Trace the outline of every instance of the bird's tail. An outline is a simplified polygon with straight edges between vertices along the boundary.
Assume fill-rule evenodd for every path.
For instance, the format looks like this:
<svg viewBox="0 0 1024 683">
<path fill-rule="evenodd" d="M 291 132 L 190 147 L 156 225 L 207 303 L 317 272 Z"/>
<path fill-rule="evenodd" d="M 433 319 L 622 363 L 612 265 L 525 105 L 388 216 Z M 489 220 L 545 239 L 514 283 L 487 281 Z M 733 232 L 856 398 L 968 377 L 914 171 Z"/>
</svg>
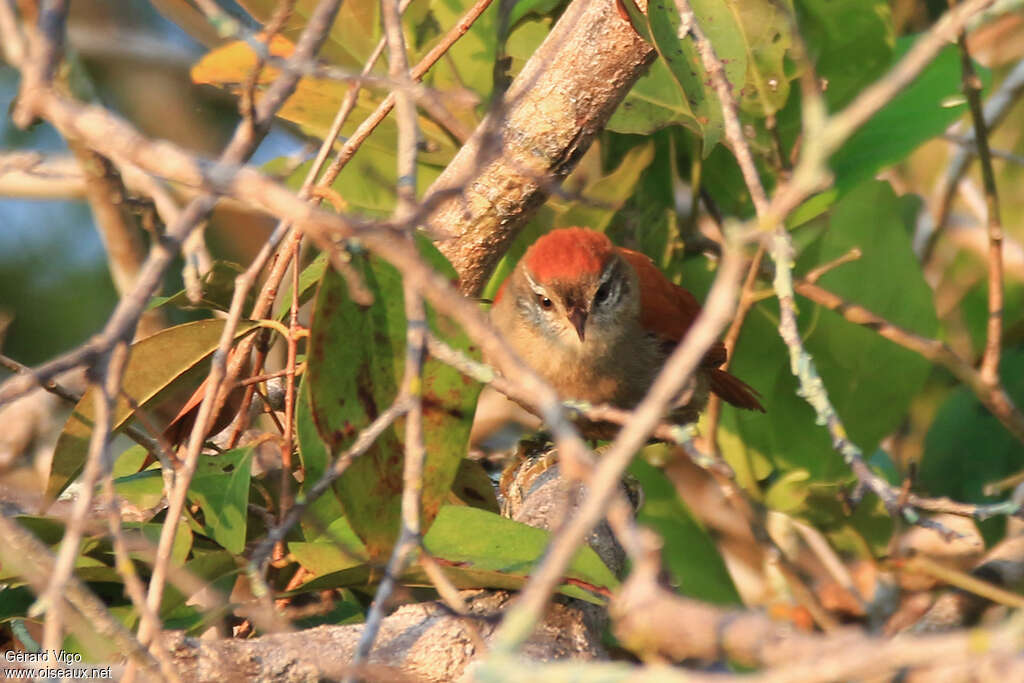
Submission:
<svg viewBox="0 0 1024 683">
<path fill-rule="evenodd" d="M 766 412 L 758 397 L 761 395 L 755 389 L 736 377 L 721 369 L 714 368 L 710 370 L 709 382 L 711 391 L 727 402 L 737 407 L 749 410 L 756 410 L 762 412 Z"/>
</svg>

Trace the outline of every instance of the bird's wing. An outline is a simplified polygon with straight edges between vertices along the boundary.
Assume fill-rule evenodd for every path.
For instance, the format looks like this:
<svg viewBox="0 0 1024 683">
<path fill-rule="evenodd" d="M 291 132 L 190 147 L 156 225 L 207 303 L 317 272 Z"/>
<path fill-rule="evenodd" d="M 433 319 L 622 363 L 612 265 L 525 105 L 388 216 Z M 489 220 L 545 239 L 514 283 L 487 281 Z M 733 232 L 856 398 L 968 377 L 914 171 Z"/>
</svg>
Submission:
<svg viewBox="0 0 1024 683">
<path fill-rule="evenodd" d="M 640 286 L 641 306 L 641 324 L 644 329 L 664 341 L 668 352 L 682 339 L 701 311 L 701 307 L 691 292 L 667 279 L 650 258 L 641 253 L 620 247 L 619 251 L 622 256 L 637 272 Z M 711 369 L 709 377 L 711 390 L 727 402 L 742 408 L 764 412 L 756 390 L 727 372 L 717 369 L 727 360 L 727 351 L 723 343 L 719 341 L 713 344 L 701 361 L 701 366 Z"/>
<path fill-rule="evenodd" d="M 637 272 L 640 285 L 641 307 L 641 324 L 645 330 L 663 340 L 673 347 L 682 339 L 701 311 L 701 306 L 688 290 L 669 281 L 646 255 L 629 249 L 619 248 L 620 253 Z M 720 342 L 716 342 L 705 355 L 701 365 L 717 368 L 728 358 L 725 346 Z"/>
</svg>

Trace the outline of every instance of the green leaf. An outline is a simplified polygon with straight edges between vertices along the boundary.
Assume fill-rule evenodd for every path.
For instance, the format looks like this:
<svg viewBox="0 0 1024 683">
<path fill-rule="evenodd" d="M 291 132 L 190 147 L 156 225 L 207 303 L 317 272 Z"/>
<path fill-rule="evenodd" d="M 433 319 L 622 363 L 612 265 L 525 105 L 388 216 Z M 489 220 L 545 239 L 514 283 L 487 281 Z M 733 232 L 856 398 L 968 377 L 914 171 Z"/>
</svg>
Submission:
<svg viewBox="0 0 1024 683">
<path fill-rule="evenodd" d="M 803 509 L 810 492 L 808 485 L 809 475 L 806 470 L 799 469 L 789 471 L 781 477 L 773 482 L 765 494 L 765 503 L 770 509 L 788 513 Z"/>
<path fill-rule="evenodd" d="M 833 155 L 830 165 L 836 177 L 836 184 L 841 190 L 851 188 L 867 178 L 874 176 L 880 169 L 904 159 L 923 142 L 940 135 L 967 111 L 966 103 L 949 106 L 950 98 L 961 94 L 961 69 L 958 48 L 948 45 L 912 83 L 878 112 Z M 895 59 L 900 59 L 913 44 L 913 39 L 904 39 L 899 42 Z M 990 81 L 988 70 L 983 70 L 986 81 Z"/>
<path fill-rule="evenodd" d="M 848 476 L 848 469 L 832 447 L 826 430 L 816 424 L 813 410 L 798 394 L 798 384 L 790 371 L 788 352 L 778 333 L 778 309 L 775 301 L 756 304 L 749 313 L 732 356 L 730 372 L 760 391 L 766 413 L 739 410 L 727 405 L 723 405 L 718 439 L 723 456 L 735 470 L 742 485 L 756 494 L 758 483 L 776 469 L 784 473 L 794 470 L 805 470 L 814 481 L 831 481 Z"/>
<path fill-rule="evenodd" d="M 0 585 L 0 624 L 4 624 L 10 620 L 24 618 L 29 608 L 35 601 L 35 596 L 28 587 L 15 587 Z"/>
<path fill-rule="evenodd" d="M 347 204 L 351 208 L 359 209 L 368 214 L 384 217 L 392 214 L 397 203 L 395 189 L 397 181 L 395 143 L 390 141 L 390 147 L 372 145 L 368 144 L 372 148 L 371 153 L 359 155 L 343 168 L 332 187 Z M 292 189 L 299 190 L 312 163 L 307 162 L 295 167 L 293 161 L 282 156 L 263 165 L 264 170 L 273 176 L 292 171 L 284 183 Z M 442 167 L 424 160 L 424 155 L 419 155 L 417 167 L 417 195 L 421 196 L 440 174 Z"/>
<path fill-rule="evenodd" d="M 762 392 L 768 413 L 762 415 L 724 408 L 719 436 L 725 457 L 747 484 L 764 478 L 772 466 L 785 475 L 794 470 L 805 472 L 813 485 L 835 485 L 849 478 L 849 470 L 831 446 L 827 430 L 816 424 L 813 410 L 797 393 L 797 384 L 790 371 L 788 353 L 778 334 L 778 304 L 768 300 L 752 307 L 733 355 L 732 372 Z M 801 254 L 796 271 L 803 272 L 860 247 L 863 257 L 827 272 L 817 284 L 918 334 L 934 336 L 937 324 L 931 293 L 912 251 L 904 209 L 905 199 L 897 198 L 887 184 L 871 180 L 854 189 L 835 206 L 827 218 L 806 227 L 824 230 Z M 852 440 L 865 452 L 873 453 L 881 439 L 895 429 L 904 416 L 913 396 L 919 391 L 932 366 L 927 361 L 866 328 L 798 297 L 799 327 L 831 399 Z"/>
<path fill-rule="evenodd" d="M 245 550 L 252 450 L 250 446 L 210 456 L 201 456 L 197 469 L 188 490 L 188 499 L 200 506 L 204 516 L 203 532 L 231 553 L 238 554 Z"/>
<path fill-rule="evenodd" d="M 300 486 L 300 495 L 304 497 L 309 491 L 322 477 L 330 465 L 330 452 L 318 433 L 309 399 L 309 373 L 303 375 L 298 394 L 299 398 L 296 410 L 296 431 L 299 453 L 304 472 L 304 479 Z M 311 503 L 299 522 L 307 539 L 318 537 L 336 520 L 343 518 L 344 512 L 333 490 L 328 490 Z"/>
<path fill-rule="evenodd" d="M 788 2 L 777 2 L 762 0 L 726 0 L 726 5 L 740 29 L 740 39 L 747 56 L 747 68 L 744 85 L 739 91 L 739 102 L 743 111 L 760 117 L 774 114 L 786 104 L 790 90 L 790 81 L 795 74 L 786 72 L 786 63 L 793 41 L 792 31 L 791 8 Z"/>
<path fill-rule="evenodd" d="M 586 226 L 603 232 L 611 222 L 617 212 L 631 196 L 642 174 L 651 164 L 654 158 L 655 150 L 652 141 L 629 150 L 614 171 L 589 182 L 580 189 L 574 200 L 563 207 L 557 201 L 552 203 L 556 213 L 553 227 Z M 574 179 L 571 175 L 565 182 L 569 187 Z"/>
<path fill-rule="evenodd" d="M 923 143 L 940 135 L 967 111 L 961 92 L 961 68 L 957 46 L 947 46 L 924 71 L 855 133 L 831 158 L 829 164 L 835 177 L 834 186 L 830 191 L 812 198 L 796 209 L 787 220 L 787 225 L 796 226 L 820 214 L 823 209 L 888 166 L 902 161 Z M 894 63 L 913 45 L 914 37 L 907 37 L 898 42 Z M 991 79 L 989 70 L 978 67 L 986 88 Z"/>
<path fill-rule="evenodd" d="M 115 407 L 112 426 L 115 431 L 121 428 L 134 413 L 134 407 L 122 396 L 127 395 L 139 406 L 146 407 L 174 383 L 192 370 L 217 348 L 224 325 L 224 320 L 202 320 L 181 325 L 164 330 L 133 344 L 122 382 L 122 395 Z M 87 454 L 94 413 L 94 393 L 90 389 L 76 406 L 61 432 L 56 445 L 46 492 L 47 497 L 54 498 L 82 471 Z M 236 329 L 236 340 L 255 329 L 255 323 L 242 320 Z"/>
<path fill-rule="evenodd" d="M 678 34 L 680 22 L 679 12 L 674 3 L 667 0 L 655 0 L 649 3 L 647 16 L 653 43 L 666 63 L 675 81 L 692 109 L 693 118 L 697 125 L 696 131 L 701 135 L 705 153 L 715 146 L 723 134 L 723 117 L 719 101 L 691 37 L 680 40 Z M 722 0 L 700 0 L 691 3 L 698 22 L 715 49 L 715 54 L 723 63 L 727 80 L 735 88 L 741 87 L 745 80 L 747 57 L 741 38 L 741 29 L 735 17 Z"/>
<path fill-rule="evenodd" d="M 216 599 L 218 592 L 224 599 L 224 609 L 231 608 L 227 599 L 230 594 L 239 570 L 239 565 L 235 555 L 225 550 L 201 552 L 197 549 L 193 553 L 197 556 L 185 564 L 184 571 L 207 585 Z M 174 584 L 170 583 L 166 588 L 160 611 L 161 619 L 173 614 L 180 617 L 182 613 L 177 611 L 185 605 L 189 595 L 183 595 Z"/>
<path fill-rule="evenodd" d="M 335 455 L 349 446 L 354 436 L 394 402 L 404 370 L 406 326 L 401 278 L 395 268 L 372 256 L 361 254 L 353 257 L 352 265 L 374 296 L 374 303 L 365 309 L 348 298 L 346 281 L 332 269 L 325 273 L 317 296 L 310 339 L 307 372 L 313 416 L 319 434 Z M 424 528 L 428 527 L 447 495 L 464 452 L 478 387 L 452 368 L 428 358 L 423 375 L 424 436 L 427 455 L 424 467 L 422 509 Z M 349 522 L 365 542 L 372 558 L 386 557 L 397 534 L 403 475 L 404 426 L 400 423 L 385 431 L 367 453 L 353 461 L 336 485 Z M 431 312 L 427 314 L 430 328 L 454 347 L 468 350 L 468 341 L 461 331 Z M 423 254 L 435 267 L 455 276 L 444 258 L 426 240 L 418 240 Z"/>
<path fill-rule="evenodd" d="M 179 524 L 177 528 L 170 556 L 174 566 L 183 566 L 186 561 L 191 550 L 194 538 L 192 532 L 187 525 Z M 156 548 L 162 532 L 163 524 L 159 523 L 124 522 L 123 527 L 128 530 L 140 533 L 152 548 Z M 135 551 L 128 553 L 135 559 L 152 561 L 152 554 Z"/>
<path fill-rule="evenodd" d="M 452 485 L 449 502 L 475 507 L 498 514 L 500 507 L 496 496 L 494 483 L 480 462 L 463 458 L 459 463 L 459 467 Z"/>
<path fill-rule="evenodd" d="M 715 544 L 706 530 L 694 516 L 664 473 L 641 459 L 636 459 L 630 467 L 629 473 L 639 481 L 643 488 L 644 502 L 637 514 L 637 521 L 659 532 L 663 542 L 662 557 L 671 575 L 673 584 L 682 595 L 721 605 L 741 605 L 742 601 Z"/>
<path fill-rule="evenodd" d="M 292 542 L 288 544 L 289 551 L 303 567 L 315 577 L 365 564 L 369 559 L 365 546 L 352 529 L 344 517 L 338 517 L 322 534 L 318 534 L 307 542 Z"/>
<path fill-rule="evenodd" d="M 931 289 L 926 282 L 911 245 L 912 224 L 908 222 L 904 208 L 906 200 L 897 197 L 888 183 L 868 181 L 850 191 L 834 208 L 827 220 L 827 228 L 816 247 L 807 250 L 797 263 L 800 271 L 834 260 L 856 247 L 861 248 L 862 258 L 829 271 L 817 282 L 821 287 L 900 326 L 925 337 L 935 337 L 938 326 Z M 921 388 L 932 366 L 923 357 L 886 339 L 873 330 L 847 321 L 839 314 L 800 301 L 800 324 L 807 350 L 812 354 L 830 397 L 852 440 L 866 453 L 873 453 L 881 440 L 901 423 L 912 399 Z"/>
<path fill-rule="evenodd" d="M 628 134 L 649 134 L 673 124 L 680 124 L 699 134 L 702 130 L 690 104 L 665 62 L 659 59 L 652 63 L 647 73 L 636 82 L 627 96 L 615 111 L 607 126 L 608 130 Z"/>
<path fill-rule="evenodd" d="M 427 79 L 431 86 L 449 93 L 470 90 L 479 102 L 486 102 L 492 93 L 495 60 L 497 53 L 498 13 L 499 9 L 498 3 L 492 3 L 471 26 L 465 35 L 453 44 L 447 54 L 448 58 L 440 60 L 430 72 Z M 428 19 L 436 25 L 435 37 L 423 43 L 420 52 L 424 53 L 435 45 L 444 31 L 457 24 L 471 4 L 466 0 L 430 0 Z"/>
<path fill-rule="evenodd" d="M 167 297 L 154 297 L 148 306 L 148 310 L 169 306 L 190 310 L 215 310 L 226 312 L 230 310 L 236 279 L 244 270 L 241 266 L 233 262 L 215 261 L 210 270 L 200 280 L 200 299 L 196 303 L 190 300 L 185 289 Z M 243 310 L 250 310 L 255 299 L 255 293 L 251 290 L 243 306 Z"/>
<path fill-rule="evenodd" d="M 647 134 L 671 124 L 681 124 L 701 136 L 704 156 L 716 145 L 723 133 L 721 105 L 690 36 L 680 42 L 678 36 L 679 14 L 674 2 L 650 2 L 645 16 L 630 2 L 623 3 L 638 33 L 657 48 L 660 58 L 636 84 L 611 119 L 608 129 L 622 133 Z M 744 111 L 757 116 L 776 113 L 787 101 L 793 73 L 787 73 L 786 60 L 792 41 L 792 30 L 787 7 L 767 0 L 699 0 L 692 3 L 698 22 L 725 66 L 726 76 Z"/>
<path fill-rule="evenodd" d="M 939 409 L 926 436 L 919 472 L 921 484 L 929 494 L 948 497 L 965 502 L 992 502 L 997 499 L 982 494 L 985 486 L 1024 469 L 1024 448 L 980 402 L 968 388 L 962 387 L 953 392 Z M 1024 348 L 1018 347 L 1005 350 L 1000 365 L 1000 376 L 1007 392 L 1016 405 L 1024 405 Z"/>
<path fill-rule="evenodd" d="M 341 7 L 323 48 L 320 57 L 338 65 L 360 69 L 371 53 L 380 37 L 379 3 L 375 0 L 346 0 Z M 297 40 L 317 4 L 317 0 L 298 0 L 292 4 L 292 10 L 281 34 L 293 42 Z M 258 21 L 265 24 L 270 20 L 278 6 L 276 0 L 239 0 L 239 4 Z"/>
<path fill-rule="evenodd" d="M 128 448 L 118 456 L 112 468 L 111 474 L 115 480 L 122 477 L 139 472 L 148 455 L 147 448 L 137 444 Z"/>
<path fill-rule="evenodd" d="M 331 610 L 324 614 L 313 614 L 304 618 L 294 619 L 292 622 L 297 629 L 307 629 L 322 625 L 345 625 L 362 623 L 365 619 L 365 609 L 354 593 L 350 590 L 342 589 L 333 597 Z"/>
<path fill-rule="evenodd" d="M 445 561 L 446 570 L 454 570 L 464 578 L 476 577 L 483 578 L 503 575 L 525 580 L 543 554 L 550 539 L 548 532 L 476 508 L 446 505 L 441 511 L 434 525 L 423 540 L 428 551 L 437 558 Z M 590 547 L 584 547 L 577 552 L 566 574 L 571 581 L 561 587 L 561 592 L 593 601 L 600 595 L 606 595 L 618 585 L 618 580 Z"/>
<path fill-rule="evenodd" d="M 476 508 L 461 506 L 443 506 L 424 539 L 424 546 L 440 563 L 445 572 L 458 588 L 492 588 L 513 590 L 522 587 L 544 552 L 550 539 L 548 532 Z M 567 580 L 559 589 L 561 593 L 601 605 L 618 585 L 617 579 L 590 547 L 584 547 L 578 551 L 566 574 Z M 339 587 L 366 586 L 380 578 L 379 573 L 372 572 L 369 565 L 352 566 L 348 557 L 334 549 L 337 570 L 324 574 L 302 586 L 301 592 Z M 432 585 L 419 565 L 414 565 L 399 578 L 403 584 L 425 586 Z M 323 544 L 318 560 L 328 559 L 331 545 Z M 320 570 L 331 570 L 330 564 L 320 564 Z"/>
<path fill-rule="evenodd" d="M 827 85 L 823 94 L 834 112 L 846 104 L 865 86 L 877 79 L 891 63 L 895 39 L 889 0 L 794 0 L 801 35 L 806 43 L 817 74 Z"/>
<path fill-rule="evenodd" d="M 331 128 L 335 115 L 348 91 L 349 84 L 339 79 L 307 76 L 300 80 L 294 92 L 277 112 L 277 116 L 296 125 L 306 134 L 319 139 L 326 138 Z M 213 49 L 194 65 L 190 74 L 194 83 L 219 87 L 238 96 L 243 90 L 243 85 L 249 82 L 257 63 L 257 54 L 246 40 L 236 40 Z M 326 43 L 318 56 L 337 66 L 351 66 L 358 72 L 377 43 L 350 21 L 347 26 L 340 17 L 333 26 L 346 28 L 345 43 Z M 427 139 L 420 159 L 443 165 L 455 154 L 456 147 L 450 135 L 430 118 L 421 115 L 418 119 L 418 131 Z M 352 114 L 342 128 L 342 139 L 353 134 L 359 124 L 370 116 L 384 98 L 383 92 L 362 88 Z M 365 144 L 381 151 L 394 151 L 397 138 L 397 125 L 392 117 L 382 120 L 373 131 Z M 287 30 L 282 34 L 275 35 L 268 50 L 273 56 L 284 58 L 294 52 L 294 43 Z M 280 73 L 276 66 L 264 66 L 254 84 L 257 95 L 267 89 Z M 364 2 L 345 2 L 340 15 Z M 365 43 L 365 55 L 356 57 L 354 53 L 364 51 L 360 43 Z M 386 67 L 381 66 L 378 75 L 386 75 Z M 293 17 L 301 15 L 297 9 Z"/>
<path fill-rule="evenodd" d="M 514 26 L 525 17 L 531 14 L 541 15 L 545 15 L 562 6 L 567 4 L 567 0 L 518 0 L 512 7 L 509 18 L 509 25 Z"/>
<path fill-rule="evenodd" d="M 158 505 L 163 496 L 163 480 L 161 471 L 157 469 L 148 469 L 144 471 L 116 478 L 114 484 L 116 494 L 138 508 L 144 510 L 151 510 Z"/>
</svg>

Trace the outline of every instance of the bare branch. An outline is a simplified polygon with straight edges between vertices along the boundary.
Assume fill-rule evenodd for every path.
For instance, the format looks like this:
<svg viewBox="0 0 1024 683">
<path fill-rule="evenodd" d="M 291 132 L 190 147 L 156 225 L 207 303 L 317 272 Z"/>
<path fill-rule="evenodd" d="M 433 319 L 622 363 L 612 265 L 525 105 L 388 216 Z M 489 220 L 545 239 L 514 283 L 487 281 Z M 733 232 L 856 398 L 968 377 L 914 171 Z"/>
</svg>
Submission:
<svg viewBox="0 0 1024 683">
<path fill-rule="evenodd" d="M 953 200 L 956 190 L 978 151 L 974 144 L 974 135 L 968 135 L 966 140 L 971 143 L 960 150 L 954 156 L 932 194 L 937 200 L 939 206 L 935 210 L 934 223 L 915 235 L 915 249 L 922 263 L 928 262 L 937 239 L 945 228 L 949 218 Z M 1024 61 L 1020 61 L 1002 83 L 997 91 L 990 96 L 984 107 L 984 120 L 988 130 L 993 130 L 1001 124 L 1024 92 Z"/>
<path fill-rule="evenodd" d="M 974 136 L 981 167 L 987 216 L 986 222 L 989 241 L 988 256 L 988 318 L 986 330 L 986 342 L 980 368 L 981 380 L 992 387 L 999 385 L 999 365 L 1002 343 L 1004 293 L 1003 286 L 1003 261 L 1002 250 L 1003 232 L 998 195 L 988 139 L 988 128 L 980 97 L 981 83 L 975 71 L 967 45 L 966 33 L 961 31 L 957 41 L 960 49 L 964 91 L 967 98 L 974 126 Z"/>
</svg>

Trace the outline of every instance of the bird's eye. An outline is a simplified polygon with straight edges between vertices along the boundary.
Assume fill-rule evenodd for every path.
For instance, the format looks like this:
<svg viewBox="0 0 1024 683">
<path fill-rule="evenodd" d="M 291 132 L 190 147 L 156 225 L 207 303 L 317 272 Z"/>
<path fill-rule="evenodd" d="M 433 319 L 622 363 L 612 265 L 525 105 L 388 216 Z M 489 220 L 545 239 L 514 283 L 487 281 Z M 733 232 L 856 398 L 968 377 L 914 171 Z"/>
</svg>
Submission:
<svg viewBox="0 0 1024 683">
<path fill-rule="evenodd" d="M 548 298 L 538 294 L 538 301 L 544 309 L 551 309 L 554 303 Z"/>
<path fill-rule="evenodd" d="M 599 287 L 594 297 L 594 303 L 598 305 L 605 303 L 608 299 L 611 293 L 611 285 L 606 282 Z"/>
</svg>

